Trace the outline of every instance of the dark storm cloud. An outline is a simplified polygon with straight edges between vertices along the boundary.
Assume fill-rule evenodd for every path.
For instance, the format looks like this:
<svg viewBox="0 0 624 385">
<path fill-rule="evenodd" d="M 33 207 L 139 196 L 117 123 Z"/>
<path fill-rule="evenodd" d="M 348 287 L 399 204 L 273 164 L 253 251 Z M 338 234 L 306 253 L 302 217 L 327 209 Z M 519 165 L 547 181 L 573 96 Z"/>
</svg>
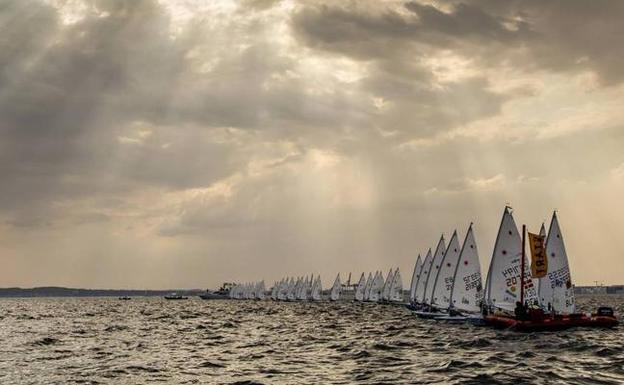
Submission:
<svg viewBox="0 0 624 385">
<path fill-rule="evenodd" d="M 77 193 L 75 186 L 62 187 L 64 176 L 78 175 L 86 178 L 82 182 L 85 186 L 102 176 L 108 163 L 118 149 L 115 132 L 123 124 L 132 120 L 151 119 L 160 115 L 166 104 L 167 95 L 154 89 L 168 89 L 180 67 L 181 51 L 170 43 L 166 35 L 167 19 L 150 1 L 136 1 L 123 6 L 118 2 L 97 2 L 97 15 L 92 15 L 75 25 L 65 28 L 61 25 L 57 12 L 49 7 L 33 1 L 10 2 L 5 14 L 8 19 L 6 33 L 0 41 L 0 61 L 12 70 L 4 72 L 0 94 L 0 128 L 4 150 L 1 156 L 3 179 L 25 182 L 23 185 L 6 187 L 24 191 L 19 200 L 29 205 L 27 196 L 40 194 Z"/>
<path fill-rule="evenodd" d="M 272 73 L 286 71 L 293 62 L 275 54 L 272 47 L 247 36 L 247 29 L 222 31 L 220 37 L 229 37 L 235 43 L 247 43 L 249 48 L 227 53 L 230 48 L 211 40 L 211 30 L 200 20 L 189 23 L 187 30 L 172 38 L 169 32 L 171 22 L 167 13 L 154 1 L 136 1 L 89 1 L 87 14 L 75 24 L 62 25 L 59 10 L 38 1 L 9 1 L 2 4 L 2 36 L 0 40 L 0 133 L 1 137 L 0 178 L 11 183 L 2 183 L 2 207 L 14 216 L 9 222 L 25 225 L 47 215 L 48 206 L 55 201 L 115 190 L 126 192 L 148 185 L 178 188 L 206 185 L 229 174 L 247 160 L 236 153 L 241 144 L 230 138 L 213 140 L 214 130 L 229 126 L 249 129 L 289 127 L 292 137 L 301 126 L 335 126 L 337 117 L 333 107 L 345 103 L 345 95 L 313 99 L 298 93 L 299 84 L 285 84 L 266 91 L 262 86 Z M 197 73 L 199 64 L 188 56 L 194 49 L 209 57 L 216 56 L 220 60 L 210 74 Z M 148 137 L 139 141 L 131 130 L 146 130 Z"/>
<path fill-rule="evenodd" d="M 327 5 L 304 7 L 293 18 L 294 29 L 306 42 L 312 46 L 350 55 L 360 59 L 383 59 L 390 55 L 402 55 L 409 49 L 418 57 L 426 56 L 431 50 L 478 44 L 485 44 L 519 42 L 528 32 L 524 23 L 495 17 L 475 6 L 461 3 L 455 6 L 449 14 L 432 6 L 413 2 L 404 3 L 404 7 L 409 13 L 401 12 L 393 6 L 381 6 L 369 8 L 365 6 L 358 6 L 353 3 L 349 6 L 335 6 Z M 505 22 L 509 22 L 509 27 L 505 26 Z"/>
<path fill-rule="evenodd" d="M 311 46 L 347 55 L 363 60 L 382 60 L 409 50 L 416 58 L 425 56 L 436 50 L 453 49 L 486 66 L 506 65 L 537 69 L 541 68 L 558 71 L 573 71 L 589 69 L 596 72 L 605 84 L 620 83 L 624 78 L 624 54 L 616 48 L 623 33 L 624 3 L 616 1 L 502 1 L 476 0 L 472 1 L 451 1 L 440 4 L 451 9 L 444 10 L 418 2 L 406 2 L 403 7 L 411 13 L 406 14 L 390 6 L 376 6 L 372 10 L 353 2 L 346 6 L 327 5 L 303 7 L 293 18 L 293 26 L 302 40 Z"/>
<path fill-rule="evenodd" d="M 476 220 L 486 249 L 491 246 L 500 207 L 510 200 L 538 218 L 554 206 L 608 222 L 613 212 L 603 207 L 615 200 L 594 191 L 622 192 L 621 83 L 624 73 L 619 37 L 623 35 L 622 2 L 540 1 L 356 2 L 324 3 L 259 0 L 207 2 L 129 0 L 81 1 L 12 0 L 0 2 L 0 261 L 5 266 L 0 277 L 19 284 L 52 274 L 68 278 L 67 284 L 136 285 L 137 281 L 123 281 L 118 273 L 153 265 L 154 275 L 140 277 L 146 286 L 161 286 L 181 260 L 193 269 L 178 269 L 175 286 L 215 284 L 222 280 L 252 279 L 316 269 L 376 269 L 389 263 L 401 265 L 444 232 Z M 610 256 L 621 248 L 601 226 L 583 229 L 577 225 L 570 237 L 582 251 L 596 251 L 581 241 L 595 238 Z M 577 194 L 590 203 L 579 208 Z"/>
</svg>

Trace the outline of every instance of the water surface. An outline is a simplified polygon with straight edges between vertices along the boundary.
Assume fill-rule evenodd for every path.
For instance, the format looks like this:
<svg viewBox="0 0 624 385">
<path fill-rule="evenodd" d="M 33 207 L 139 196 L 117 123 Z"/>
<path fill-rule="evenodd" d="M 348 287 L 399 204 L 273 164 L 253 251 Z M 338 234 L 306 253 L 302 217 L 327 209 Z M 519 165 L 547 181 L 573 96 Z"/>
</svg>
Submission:
<svg viewBox="0 0 624 385">
<path fill-rule="evenodd" d="M 122 302 L 114 298 L 29 298 L 31 299 L 0 299 L 0 384 L 140 384 L 155 383 L 178 384 L 395 384 L 412 383 L 467 384 L 499 383 L 556 384 L 624 384 L 624 329 L 604 330 L 580 329 L 558 333 L 520 334 L 464 325 L 450 325 L 417 319 L 407 309 L 395 306 L 349 303 L 286 303 L 243 301 L 167 301 L 156 298 L 138 298 Z M 579 298 L 580 309 L 589 310 L 600 304 L 614 305 L 619 315 L 624 311 L 624 298 L 615 296 Z"/>
</svg>

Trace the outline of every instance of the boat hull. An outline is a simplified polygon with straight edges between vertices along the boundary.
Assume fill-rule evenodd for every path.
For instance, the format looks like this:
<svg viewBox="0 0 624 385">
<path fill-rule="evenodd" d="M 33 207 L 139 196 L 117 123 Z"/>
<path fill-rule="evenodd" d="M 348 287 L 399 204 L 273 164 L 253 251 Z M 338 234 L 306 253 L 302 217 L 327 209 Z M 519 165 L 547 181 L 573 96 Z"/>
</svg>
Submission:
<svg viewBox="0 0 624 385">
<path fill-rule="evenodd" d="M 414 311 L 414 313 L 417 317 L 425 319 L 435 319 L 439 317 L 447 316 L 450 314 L 446 313 L 440 312 L 418 311 Z"/>
<path fill-rule="evenodd" d="M 436 319 L 434 320 L 449 323 L 457 323 L 455 324 L 468 323 L 477 326 L 484 326 L 485 322 L 484 318 L 480 315 L 472 315 L 474 314 L 466 315 L 451 315 L 446 314 L 434 318 Z"/>
<path fill-rule="evenodd" d="M 229 295 L 212 293 L 205 293 L 198 296 L 203 300 L 219 300 L 230 299 Z"/>
<path fill-rule="evenodd" d="M 538 319 L 520 320 L 510 316 L 500 315 L 489 315 L 485 317 L 485 323 L 489 326 L 499 329 L 505 329 L 523 332 L 533 332 L 556 331 L 564 330 L 577 327 L 594 328 L 611 328 L 616 327 L 619 323 L 616 317 L 612 316 L 607 316 L 576 314 L 561 316 L 550 316 Z"/>
</svg>

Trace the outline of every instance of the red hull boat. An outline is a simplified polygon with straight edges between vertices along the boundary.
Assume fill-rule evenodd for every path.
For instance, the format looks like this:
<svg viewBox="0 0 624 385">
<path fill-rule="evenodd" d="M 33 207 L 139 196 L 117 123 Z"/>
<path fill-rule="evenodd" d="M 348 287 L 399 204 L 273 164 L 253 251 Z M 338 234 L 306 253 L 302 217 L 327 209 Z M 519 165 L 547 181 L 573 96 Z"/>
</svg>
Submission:
<svg viewBox="0 0 624 385">
<path fill-rule="evenodd" d="M 619 321 L 613 314 L 612 308 L 599 308 L 596 314 L 589 315 L 585 314 L 555 315 L 549 315 L 539 311 L 530 311 L 525 319 L 519 319 L 513 316 L 501 314 L 485 315 L 485 320 L 486 324 L 498 329 L 508 329 L 521 332 L 532 332 L 555 331 L 568 329 L 576 327 L 597 328 L 612 328 L 618 326 Z"/>
</svg>

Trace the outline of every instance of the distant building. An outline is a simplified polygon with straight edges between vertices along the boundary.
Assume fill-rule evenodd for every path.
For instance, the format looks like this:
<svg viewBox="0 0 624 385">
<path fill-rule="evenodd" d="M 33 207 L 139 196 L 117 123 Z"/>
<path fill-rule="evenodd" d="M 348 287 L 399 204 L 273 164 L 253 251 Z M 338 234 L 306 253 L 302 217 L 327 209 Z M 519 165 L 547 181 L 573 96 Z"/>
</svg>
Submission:
<svg viewBox="0 0 624 385">
<path fill-rule="evenodd" d="M 606 292 L 609 294 L 624 294 L 624 285 L 616 285 L 614 286 L 609 286 L 606 288 Z"/>
<path fill-rule="evenodd" d="M 575 294 L 607 294 L 608 292 L 608 287 L 604 286 L 575 286 Z"/>
</svg>

